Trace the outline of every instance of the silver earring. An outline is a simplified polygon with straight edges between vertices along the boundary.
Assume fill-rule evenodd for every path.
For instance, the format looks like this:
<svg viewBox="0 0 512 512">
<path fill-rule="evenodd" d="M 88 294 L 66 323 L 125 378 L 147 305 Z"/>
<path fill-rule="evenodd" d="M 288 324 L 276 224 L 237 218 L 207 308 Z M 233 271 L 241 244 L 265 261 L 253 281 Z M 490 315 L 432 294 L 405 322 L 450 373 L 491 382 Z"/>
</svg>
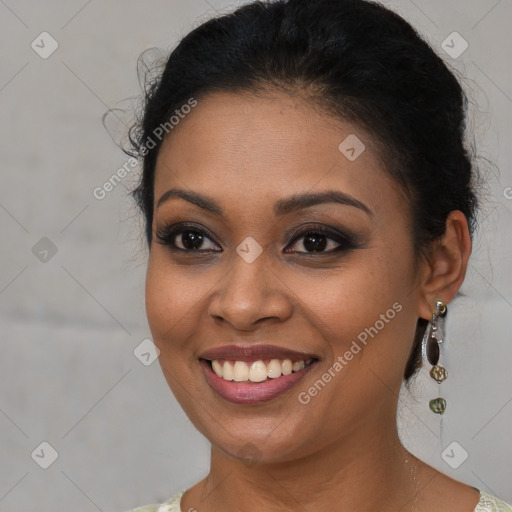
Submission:
<svg viewBox="0 0 512 512">
<path fill-rule="evenodd" d="M 440 345 L 443 341 L 438 328 L 438 324 L 439 318 L 445 317 L 447 313 L 447 305 L 441 300 L 436 300 L 436 310 L 432 315 L 430 326 L 424 347 L 424 355 L 432 367 L 429 373 L 431 377 L 440 384 L 447 378 L 448 374 L 445 368 L 439 364 L 440 354 Z M 434 413 L 442 415 L 445 411 L 446 407 L 446 399 L 439 397 L 429 401 L 429 407 Z"/>
</svg>

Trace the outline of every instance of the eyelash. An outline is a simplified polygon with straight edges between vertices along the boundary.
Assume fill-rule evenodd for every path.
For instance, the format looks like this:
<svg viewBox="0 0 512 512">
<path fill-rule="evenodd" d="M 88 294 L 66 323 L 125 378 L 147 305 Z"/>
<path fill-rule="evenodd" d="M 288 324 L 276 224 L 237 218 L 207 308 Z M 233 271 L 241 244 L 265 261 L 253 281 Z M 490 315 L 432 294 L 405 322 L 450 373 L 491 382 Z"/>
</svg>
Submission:
<svg viewBox="0 0 512 512">
<path fill-rule="evenodd" d="M 341 245 L 328 251 L 317 252 L 285 251 L 289 254 L 309 255 L 331 255 L 335 253 L 344 252 L 357 248 L 358 244 L 355 236 L 347 233 L 343 234 L 324 227 L 320 225 L 316 226 L 309 226 L 296 232 L 294 236 L 290 241 L 287 246 L 292 245 L 308 235 L 321 235 Z M 176 246 L 175 241 L 177 236 L 187 231 L 202 235 L 206 238 L 212 241 L 215 245 L 219 246 L 209 231 L 203 228 L 199 228 L 195 225 L 184 223 L 165 225 L 157 230 L 156 235 L 157 241 L 155 242 L 168 247 L 171 251 L 192 254 L 190 253 L 202 254 L 222 251 L 209 249 L 205 250 L 201 249 L 183 249 Z"/>
</svg>

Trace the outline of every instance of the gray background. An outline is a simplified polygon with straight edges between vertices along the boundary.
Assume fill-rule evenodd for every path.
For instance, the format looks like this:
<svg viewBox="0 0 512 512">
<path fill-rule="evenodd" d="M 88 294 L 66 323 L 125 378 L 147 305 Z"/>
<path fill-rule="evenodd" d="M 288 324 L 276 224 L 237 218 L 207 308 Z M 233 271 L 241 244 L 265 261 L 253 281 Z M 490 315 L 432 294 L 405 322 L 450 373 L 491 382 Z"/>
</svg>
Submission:
<svg viewBox="0 0 512 512">
<path fill-rule="evenodd" d="M 71 1 L 0 0 L 0 218 L 1 236 L 0 267 L 0 511 L 30 510 L 122 511 L 141 504 L 161 501 L 202 478 L 208 471 L 209 443 L 198 434 L 175 402 L 156 363 L 146 367 L 133 354 L 137 346 L 150 335 L 144 308 L 145 254 L 140 235 L 141 223 L 127 193 L 137 176 L 129 176 L 100 202 L 91 191 L 102 184 L 127 161 L 103 127 L 100 119 L 106 110 L 139 93 L 135 61 L 147 47 L 170 48 L 196 24 L 236 4 L 221 0 Z M 512 310 L 512 188 L 510 137 L 512 105 L 510 21 L 512 17 L 512 0 L 403 0 L 387 3 L 405 16 L 462 75 L 475 105 L 471 121 L 487 181 L 486 200 L 462 297 L 451 303 L 443 362 L 451 375 L 441 389 L 450 406 L 442 418 L 431 413 L 425 404 L 437 393 L 436 384 L 423 372 L 410 391 L 403 391 L 399 420 L 404 443 L 426 461 L 461 480 L 512 501 L 512 390 L 510 321 Z M 443 51 L 441 43 L 455 30 L 470 44 L 466 52 L 455 60 Z M 30 46 L 46 30 L 60 45 L 50 57 L 43 59 Z M 47 470 L 38 465 L 50 461 L 51 451 L 38 445 L 46 440 L 59 455 Z M 42 237 L 50 239 L 58 252 L 41 252 L 51 246 Z M 440 454 L 453 442 L 448 459 Z M 461 462 L 467 451 L 468 457 L 456 470 L 449 466 Z"/>
</svg>

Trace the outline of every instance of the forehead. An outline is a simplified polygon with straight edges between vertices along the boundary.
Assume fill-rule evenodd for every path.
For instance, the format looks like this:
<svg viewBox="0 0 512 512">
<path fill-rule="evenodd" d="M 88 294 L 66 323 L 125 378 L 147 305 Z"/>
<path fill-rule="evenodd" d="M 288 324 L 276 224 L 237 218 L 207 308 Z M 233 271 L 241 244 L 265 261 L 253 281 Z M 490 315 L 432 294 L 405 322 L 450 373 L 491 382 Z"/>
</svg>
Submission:
<svg viewBox="0 0 512 512">
<path fill-rule="evenodd" d="M 271 94 L 259 95 L 224 93 L 211 94 L 200 100 L 195 108 L 183 118 L 162 144 L 157 162 L 155 180 L 155 201 L 170 188 L 178 186 L 217 197 L 228 209 L 235 199 L 260 206 L 292 194 L 336 188 L 367 203 L 378 204 L 385 197 L 395 194 L 397 186 L 386 173 L 369 134 L 358 126 L 341 120 L 315 107 L 303 97 L 290 95 L 283 92 L 276 92 Z"/>
</svg>

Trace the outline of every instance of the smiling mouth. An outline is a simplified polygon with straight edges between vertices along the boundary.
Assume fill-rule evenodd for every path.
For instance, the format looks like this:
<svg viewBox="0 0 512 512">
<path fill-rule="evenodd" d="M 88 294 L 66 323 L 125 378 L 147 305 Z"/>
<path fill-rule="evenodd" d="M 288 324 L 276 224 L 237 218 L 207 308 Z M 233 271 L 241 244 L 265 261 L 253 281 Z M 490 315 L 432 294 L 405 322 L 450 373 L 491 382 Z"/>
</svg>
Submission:
<svg viewBox="0 0 512 512">
<path fill-rule="evenodd" d="M 277 379 L 300 371 L 315 361 L 316 359 L 312 358 L 305 360 L 292 361 L 291 359 L 274 359 L 261 359 L 250 362 L 244 361 L 226 360 L 222 359 L 206 360 L 215 374 L 219 377 L 226 381 L 258 383 L 273 379 Z"/>
<path fill-rule="evenodd" d="M 209 388 L 218 396 L 227 401 L 239 405 L 253 405 L 268 402 L 284 395 L 293 388 L 311 371 L 318 365 L 319 360 L 315 358 L 294 361 L 290 359 L 261 359 L 249 361 L 214 359 L 210 360 L 200 357 L 199 362 Z"/>
</svg>

